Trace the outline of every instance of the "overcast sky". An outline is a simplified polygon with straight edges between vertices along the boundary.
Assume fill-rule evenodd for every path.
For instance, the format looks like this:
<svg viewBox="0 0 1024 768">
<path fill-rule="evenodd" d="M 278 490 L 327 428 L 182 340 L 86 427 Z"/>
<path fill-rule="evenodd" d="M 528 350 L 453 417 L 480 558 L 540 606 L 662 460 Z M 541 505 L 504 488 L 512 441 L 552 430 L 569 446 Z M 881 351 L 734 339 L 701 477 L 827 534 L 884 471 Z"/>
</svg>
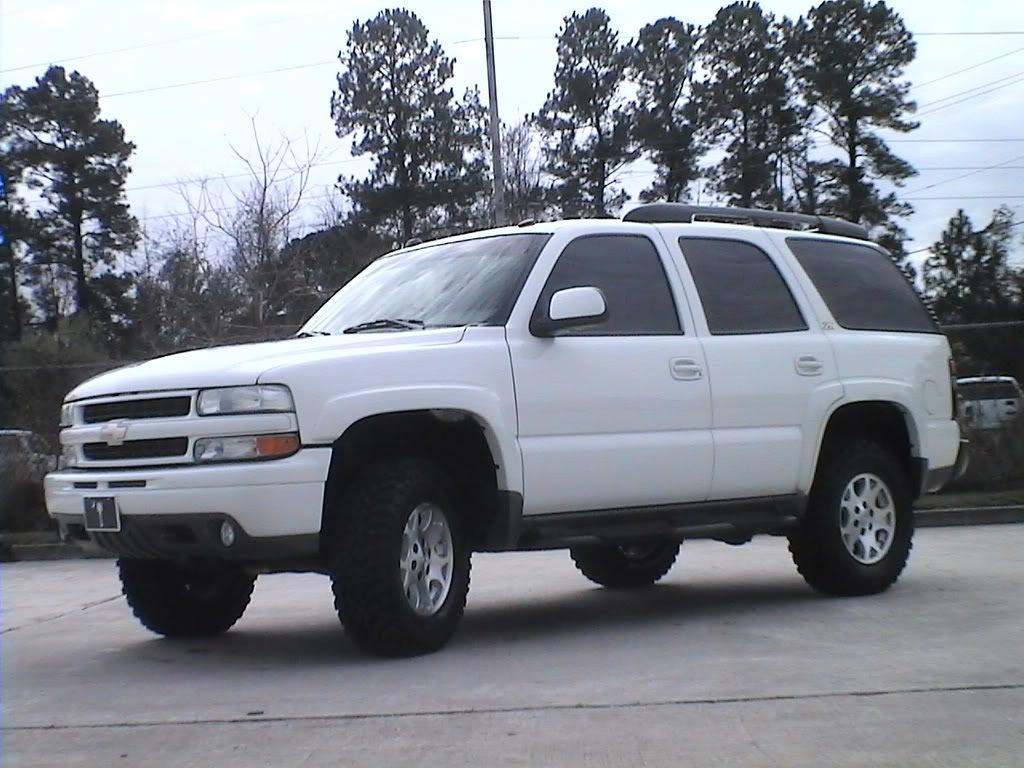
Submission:
<svg viewBox="0 0 1024 768">
<path fill-rule="evenodd" d="M 118 119 L 137 146 L 128 185 L 132 209 L 153 230 L 185 208 L 175 184 L 182 179 L 238 174 L 245 169 L 228 144 L 251 152 L 251 115 L 268 142 L 285 136 L 319 145 L 323 164 L 315 168 L 310 195 L 324 196 L 339 172 L 353 173 L 363 164 L 349 161 L 349 142 L 335 137 L 328 104 L 338 68 L 336 57 L 353 22 L 371 17 L 383 8 L 400 4 L 416 12 L 455 61 L 456 89 L 478 84 L 486 101 L 481 0 L 414 0 L 386 5 L 379 0 L 294 0 L 290 3 L 253 0 L 0 0 L 0 89 L 12 84 L 31 85 L 50 63 L 60 63 L 89 77 L 100 91 L 103 117 Z M 916 249 L 930 245 L 959 206 L 981 226 L 1001 202 L 1024 212 L 1024 2 L 1005 0 L 897 0 L 892 4 L 915 34 L 919 55 L 908 71 L 919 107 L 921 127 L 891 146 L 921 171 L 905 185 L 905 194 L 917 211 L 905 224 Z M 539 108 L 550 88 L 556 58 L 555 36 L 565 15 L 591 5 L 563 0 L 493 0 L 495 33 L 499 38 L 496 48 L 500 108 L 503 121 L 512 122 Z M 704 0 L 613 0 L 602 3 L 624 42 L 646 24 L 669 14 L 698 25 L 710 22 L 721 3 Z M 761 3 L 766 11 L 796 17 L 811 7 L 807 1 L 778 0 Z M 629 176 L 627 189 L 635 195 L 648 179 Z M 182 85 L 217 78 L 217 82 Z"/>
</svg>

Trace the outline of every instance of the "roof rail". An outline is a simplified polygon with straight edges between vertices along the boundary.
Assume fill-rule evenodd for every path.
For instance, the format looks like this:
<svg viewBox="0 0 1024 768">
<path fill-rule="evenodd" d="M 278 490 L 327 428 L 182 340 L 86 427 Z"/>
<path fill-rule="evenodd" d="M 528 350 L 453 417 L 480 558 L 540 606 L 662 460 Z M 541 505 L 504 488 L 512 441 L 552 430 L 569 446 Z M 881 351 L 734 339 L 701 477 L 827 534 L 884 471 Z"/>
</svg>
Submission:
<svg viewBox="0 0 1024 768">
<path fill-rule="evenodd" d="M 865 240 L 871 240 L 867 228 L 861 225 L 835 218 L 806 214 L 734 207 L 697 206 L 679 203 L 653 203 L 638 206 L 623 216 L 623 221 L 650 223 L 691 223 L 700 221 L 744 224 L 763 227 L 817 232 Z"/>
</svg>

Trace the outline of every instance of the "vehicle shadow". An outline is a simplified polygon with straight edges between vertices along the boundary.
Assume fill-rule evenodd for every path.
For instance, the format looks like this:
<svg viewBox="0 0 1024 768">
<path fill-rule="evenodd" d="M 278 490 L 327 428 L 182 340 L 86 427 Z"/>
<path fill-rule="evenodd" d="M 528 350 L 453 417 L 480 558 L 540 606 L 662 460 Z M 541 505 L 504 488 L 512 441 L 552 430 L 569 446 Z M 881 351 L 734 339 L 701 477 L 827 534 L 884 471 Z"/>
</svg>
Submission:
<svg viewBox="0 0 1024 768">
<path fill-rule="evenodd" d="M 468 608 L 456 639 L 460 646 L 491 643 L 496 639 L 549 638 L 580 633 L 619 632 L 627 628 L 674 626 L 718 620 L 739 620 L 754 614 L 764 614 L 779 609 L 790 610 L 794 605 L 815 603 L 819 597 L 801 582 L 788 580 L 747 584 L 732 581 L 719 583 L 703 581 L 700 585 L 665 583 L 638 590 L 611 590 L 588 586 L 572 594 L 545 595 L 520 603 L 492 603 L 484 606 Z"/>
<path fill-rule="evenodd" d="M 818 614 L 814 604 L 823 600 L 801 582 L 788 579 L 750 584 L 702 581 L 699 585 L 665 583 L 638 590 L 610 590 L 584 586 L 577 590 L 540 594 L 518 602 L 486 597 L 475 605 L 472 597 L 458 632 L 442 655 L 454 658 L 461 653 L 487 654 L 490 648 L 507 655 L 510 642 L 525 648 L 569 636 L 661 631 L 690 624 L 697 626 L 711 622 L 741 623 L 746 620 L 761 622 L 777 611 L 791 621 L 794 607 L 807 606 L 809 616 Z M 172 640 L 157 638 L 124 647 L 116 654 L 119 663 L 130 662 L 176 664 L 185 662 L 196 672 L 207 666 L 216 667 L 219 674 L 232 670 L 239 673 L 280 668 L 281 663 L 293 667 L 381 664 L 380 660 L 361 652 L 342 629 L 334 615 L 327 613 L 292 622 L 270 623 L 264 615 L 256 625 L 242 620 L 230 633 L 211 639 Z"/>
</svg>

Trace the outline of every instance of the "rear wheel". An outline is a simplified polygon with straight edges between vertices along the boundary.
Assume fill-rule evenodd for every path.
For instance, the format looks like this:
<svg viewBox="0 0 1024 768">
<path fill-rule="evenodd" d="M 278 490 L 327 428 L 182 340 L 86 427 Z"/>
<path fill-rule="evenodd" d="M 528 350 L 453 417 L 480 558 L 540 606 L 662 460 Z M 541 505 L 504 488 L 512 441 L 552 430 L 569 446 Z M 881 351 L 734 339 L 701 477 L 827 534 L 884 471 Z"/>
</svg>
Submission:
<svg viewBox="0 0 1024 768">
<path fill-rule="evenodd" d="M 914 524 L 908 481 L 900 462 L 887 448 L 872 441 L 860 441 L 829 453 L 823 460 L 811 491 L 807 515 L 800 528 L 790 536 L 790 551 L 801 575 L 816 590 L 833 595 L 848 596 L 874 594 L 885 590 L 897 580 L 907 562 L 911 550 Z"/>
<path fill-rule="evenodd" d="M 455 632 L 463 613 L 469 587 L 470 553 L 446 476 L 430 463 L 417 459 L 404 459 L 368 467 L 343 494 L 332 514 L 328 543 L 336 610 L 353 639 L 362 649 L 380 656 L 410 656 L 439 650 Z"/>
<path fill-rule="evenodd" d="M 200 637 L 224 633 L 242 616 L 250 600 L 256 577 L 235 566 L 223 565 L 200 569 L 183 567 L 169 561 L 121 558 L 117 562 L 123 593 L 136 618 L 149 630 L 168 637 Z"/>
<path fill-rule="evenodd" d="M 590 580 L 600 585 L 611 588 L 634 588 L 652 585 L 669 572 L 676 559 L 681 544 L 674 541 L 620 545 L 608 544 L 578 546 L 570 548 L 570 554 L 578 570 Z"/>
</svg>

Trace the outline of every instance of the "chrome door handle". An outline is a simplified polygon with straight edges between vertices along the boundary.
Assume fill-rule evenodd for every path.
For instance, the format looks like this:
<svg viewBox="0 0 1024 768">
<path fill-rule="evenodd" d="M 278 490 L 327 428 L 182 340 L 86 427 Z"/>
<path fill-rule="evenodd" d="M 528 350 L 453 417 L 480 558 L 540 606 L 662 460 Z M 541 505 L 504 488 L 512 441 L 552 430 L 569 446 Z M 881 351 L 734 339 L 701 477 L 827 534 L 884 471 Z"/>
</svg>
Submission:
<svg viewBox="0 0 1024 768">
<path fill-rule="evenodd" d="M 703 373 L 702 368 L 698 361 L 692 358 L 675 358 L 670 361 L 670 369 L 672 377 L 678 380 L 697 380 L 702 378 Z"/>
<path fill-rule="evenodd" d="M 796 358 L 795 363 L 796 370 L 799 375 L 806 376 L 817 376 L 822 374 L 824 369 L 824 364 L 816 357 L 812 355 L 801 355 Z"/>
</svg>

